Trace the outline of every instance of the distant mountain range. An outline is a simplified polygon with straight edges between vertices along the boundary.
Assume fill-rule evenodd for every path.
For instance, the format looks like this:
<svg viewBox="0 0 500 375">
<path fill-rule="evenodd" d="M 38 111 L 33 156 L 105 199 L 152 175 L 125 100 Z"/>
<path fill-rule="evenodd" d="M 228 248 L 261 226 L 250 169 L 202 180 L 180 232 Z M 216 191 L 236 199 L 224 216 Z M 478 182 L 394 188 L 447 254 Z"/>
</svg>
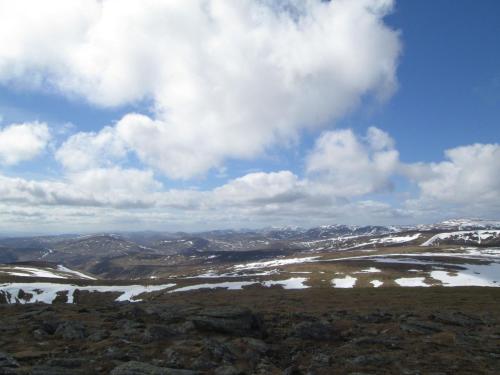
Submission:
<svg viewBox="0 0 500 375">
<path fill-rule="evenodd" d="M 336 251 L 354 249 L 370 249 L 391 246 L 453 245 L 496 246 L 500 245 L 500 222 L 496 221 L 476 219 L 456 219 L 430 225 L 402 226 L 374 226 L 326 225 L 307 229 L 296 227 L 266 228 L 255 230 L 246 229 L 238 230 L 218 230 L 195 233 L 170 233 L 152 232 L 104 233 L 88 235 L 70 235 L 0 238 L 0 263 L 8 263 L 40 261 L 68 266 L 94 275 L 106 277 L 129 277 L 131 268 L 138 278 L 150 274 L 152 268 L 187 266 L 208 262 L 214 257 L 220 262 L 249 261 L 290 255 L 294 253 Z M 475 233 L 475 231 L 489 231 L 485 233 Z"/>
</svg>

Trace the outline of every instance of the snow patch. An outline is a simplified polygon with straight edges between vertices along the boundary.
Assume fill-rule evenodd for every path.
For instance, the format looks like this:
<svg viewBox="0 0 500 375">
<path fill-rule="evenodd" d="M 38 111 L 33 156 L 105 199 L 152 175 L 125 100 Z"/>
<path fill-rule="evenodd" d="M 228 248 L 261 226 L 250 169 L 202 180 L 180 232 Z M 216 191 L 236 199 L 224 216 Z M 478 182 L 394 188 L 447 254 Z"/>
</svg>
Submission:
<svg viewBox="0 0 500 375">
<path fill-rule="evenodd" d="M 309 279 L 305 278 L 302 278 L 298 277 L 296 278 L 292 278 L 285 280 L 271 280 L 265 281 L 261 284 L 267 287 L 278 285 L 282 286 L 285 289 L 305 289 L 310 287 L 306 285 L 303 284 Z"/>
<path fill-rule="evenodd" d="M 211 283 L 197 284 L 183 287 L 179 288 L 169 291 L 169 293 L 189 291 L 193 290 L 204 289 L 208 289 L 223 288 L 231 290 L 238 290 L 243 288 L 241 287 L 252 285 L 257 283 L 254 281 L 231 281 L 233 282 Z"/>
<path fill-rule="evenodd" d="M 395 281 L 399 286 L 406 287 L 429 287 L 430 285 L 424 283 L 425 278 L 423 277 L 415 277 L 413 278 L 400 278 L 395 280 Z"/>
<path fill-rule="evenodd" d="M 356 274 L 365 273 L 378 273 L 382 272 L 381 270 L 374 267 L 369 267 L 369 268 L 354 272 L 352 272 Z"/>
<path fill-rule="evenodd" d="M 373 280 L 369 282 L 375 287 L 376 288 L 377 288 L 383 285 L 383 282 L 378 280 Z"/>
<path fill-rule="evenodd" d="M 292 258 L 287 258 L 279 259 L 268 261 L 255 262 L 235 265 L 233 268 L 237 270 L 246 270 L 272 267 L 276 267 L 293 264 L 306 263 L 311 262 L 321 257 L 319 256 L 312 256 L 314 257 Z"/>
<path fill-rule="evenodd" d="M 336 278 L 332 279 L 332 286 L 336 288 L 353 288 L 356 283 L 357 279 L 348 275 L 347 275 L 343 278 Z"/>
<path fill-rule="evenodd" d="M 95 278 L 91 277 L 80 272 L 72 270 L 61 265 L 58 265 L 56 269 L 51 268 L 47 267 L 33 267 L 13 265 L 5 265 L 0 267 L 0 273 L 4 273 L 13 276 L 25 277 L 40 278 L 46 278 L 69 279 L 73 278 L 76 279 L 84 279 L 95 280 Z"/>
<path fill-rule="evenodd" d="M 493 263 L 489 265 L 464 265 L 465 269 L 449 271 L 445 271 L 439 270 L 431 271 L 430 276 L 436 280 L 441 281 L 443 285 L 452 287 L 457 286 L 473 286 L 496 287 L 500 287 L 500 263 Z"/>
<path fill-rule="evenodd" d="M 78 278 L 93 280 L 96 280 L 96 278 L 92 277 L 77 271 L 73 270 L 70 269 L 62 265 L 58 265 L 57 268 L 58 270 L 69 274 L 74 274 L 72 275 L 78 276 Z"/>
<path fill-rule="evenodd" d="M 142 300 L 136 298 L 139 294 L 152 292 L 170 288 L 177 284 L 149 285 L 133 285 L 111 286 L 80 286 L 68 284 L 46 283 L 6 283 L 0 285 L 0 293 L 3 293 L 9 303 L 32 303 L 39 302 L 51 304 L 58 295 L 67 292 L 67 303 L 74 303 L 74 293 L 76 290 L 94 292 L 113 292 L 122 293 L 118 296 L 115 301 L 121 301 L 138 302 Z M 18 298 L 21 290 L 26 293 L 34 295 L 31 299 L 26 300 Z"/>
<path fill-rule="evenodd" d="M 169 291 L 169 293 L 181 292 L 194 290 L 205 289 L 209 289 L 224 288 L 230 290 L 239 290 L 246 286 L 255 285 L 259 284 L 265 287 L 268 287 L 276 285 L 281 285 L 285 289 L 302 289 L 310 287 L 303 284 L 307 281 L 307 278 L 292 278 L 284 280 L 269 280 L 261 282 L 257 281 L 233 281 L 217 283 L 208 283 L 191 285 L 179 288 Z"/>
<path fill-rule="evenodd" d="M 342 250 L 350 250 L 362 247 L 369 246 L 374 246 L 378 244 L 385 244 L 389 245 L 396 244 L 400 244 L 413 241 L 417 239 L 421 236 L 421 233 L 415 233 L 415 234 L 404 236 L 389 236 L 378 238 L 372 238 L 367 242 L 361 243 L 350 247 L 339 249 Z M 364 250 L 367 251 L 369 250 Z"/>
<path fill-rule="evenodd" d="M 500 237 L 500 230 L 478 230 L 474 231 L 460 231 L 441 233 L 435 235 L 420 245 L 425 247 L 428 246 L 432 246 L 439 243 L 444 240 L 449 240 L 470 242 L 476 244 L 481 244 L 482 241 L 494 239 Z"/>
</svg>

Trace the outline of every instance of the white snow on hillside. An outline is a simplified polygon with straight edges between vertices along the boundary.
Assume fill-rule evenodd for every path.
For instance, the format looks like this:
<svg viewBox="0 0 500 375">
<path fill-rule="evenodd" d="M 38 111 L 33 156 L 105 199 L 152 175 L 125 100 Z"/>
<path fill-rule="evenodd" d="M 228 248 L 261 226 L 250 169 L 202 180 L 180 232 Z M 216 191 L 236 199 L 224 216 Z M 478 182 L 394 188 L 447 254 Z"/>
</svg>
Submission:
<svg viewBox="0 0 500 375">
<path fill-rule="evenodd" d="M 403 236 L 396 236 L 392 235 L 378 238 L 373 238 L 366 242 L 361 243 L 356 245 L 341 249 L 342 250 L 350 250 L 367 246 L 375 246 L 379 244 L 384 245 L 388 245 L 401 244 L 413 241 L 417 239 L 421 236 L 421 232 Z"/>
<path fill-rule="evenodd" d="M 381 243 L 396 244 L 403 243 L 412 241 L 417 239 L 420 237 L 421 233 L 417 233 L 413 234 L 404 236 L 389 236 L 380 238 L 376 238 L 369 241 L 373 242 Z"/>
<path fill-rule="evenodd" d="M 429 285 L 424 282 L 425 278 L 423 277 L 415 277 L 411 278 L 400 278 L 395 280 L 395 281 L 399 286 L 406 287 L 427 287 L 431 286 Z"/>
<path fill-rule="evenodd" d="M 80 286 L 68 284 L 47 283 L 43 282 L 41 283 L 8 283 L 0 284 L 0 294 L 4 295 L 9 303 L 32 303 L 39 302 L 51 304 L 59 294 L 67 293 L 67 303 L 74 303 L 74 293 L 76 290 L 94 292 L 113 292 L 122 293 L 116 299 L 116 301 L 122 301 L 138 302 L 137 296 L 143 293 L 148 293 L 170 288 L 177 284 L 149 285 L 133 285 L 111 286 Z M 25 293 L 34 295 L 28 300 L 18 297 L 21 290 Z"/>
<path fill-rule="evenodd" d="M 500 237 L 500 230 L 478 230 L 474 231 L 460 231 L 441 233 L 435 235 L 420 245 L 423 246 L 432 246 L 438 244 L 442 241 L 447 240 L 461 241 L 468 242 L 475 244 L 481 244 L 482 241 L 495 239 Z"/>
<path fill-rule="evenodd" d="M 253 285 L 257 283 L 256 281 L 229 281 L 231 282 L 211 283 L 207 283 L 191 285 L 179 288 L 169 291 L 169 293 L 189 291 L 203 289 L 209 289 L 224 288 L 230 290 L 237 290 L 241 289 L 245 286 Z"/>
<path fill-rule="evenodd" d="M 267 287 L 278 285 L 281 286 L 285 289 L 305 289 L 310 287 L 306 285 L 303 284 L 309 279 L 300 277 L 294 277 L 296 278 L 291 278 L 284 280 L 270 280 L 262 282 L 262 286 L 263 285 Z"/>
<path fill-rule="evenodd" d="M 450 271 L 437 270 L 430 273 L 431 277 L 442 282 L 444 286 L 475 286 L 496 287 L 500 287 L 500 263 L 492 263 L 488 265 L 470 265 L 460 266 L 462 269 Z"/>
<path fill-rule="evenodd" d="M 373 280 L 369 282 L 373 285 L 373 287 L 377 288 L 383 285 L 383 282 L 378 280 Z"/>
<path fill-rule="evenodd" d="M 460 230 L 473 227 L 478 228 L 500 228 L 500 222 L 498 221 L 479 219 L 449 219 L 437 224 L 441 226 L 456 227 Z"/>
<path fill-rule="evenodd" d="M 338 288 L 353 288 L 356 283 L 357 279 L 348 275 L 347 275 L 343 278 L 333 278 L 331 282 L 333 287 Z"/>
<path fill-rule="evenodd" d="M 381 270 L 374 267 L 368 267 L 370 268 L 359 270 L 361 271 L 352 272 L 356 274 L 363 273 L 378 273 L 382 272 Z"/>
<path fill-rule="evenodd" d="M 307 281 L 307 278 L 292 278 L 284 280 L 269 280 L 261 282 L 257 281 L 232 281 L 216 283 L 207 283 L 191 285 L 179 288 L 169 291 L 169 293 L 183 292 L 188 291 L 203 289 L 211 289 L 222 288 L 230 290 L 239 290 L 246 286 L 255 285 L 261 285 L 265 287 L 269 287 L 273 286 L 278 285 L 286 289 L 304 289 L 309 287 L 303 284 Z"/>
<path fill-rule="evenodd" d="M 77 276 L 77 278 L 87 279 L 92 280 L 96 280 L 96 278 L 89 276 L 77 271 L 73 270 L 70 269 L 62 265 L 58 265 L 57 268 L 57 270 L 64 272 L 68 274 Z"/>
<path fill-rule="evenodd" d="M 67 268 L 62 265 L 58 265 L 57 268 L 45 267 L 26 266 L 16 265 L 0 265 L 0 274 L 5 274 L 13 276 L 25 277 L 40 278 L 48 278 L 71 279 L 80 279 L 95 280 L 95 278 L 89 276 L 77 271 Z"/>
<path fill-rule="evenodd" d="M 320 258 L 320 256 L 312 256 L 314 257 L 291 258 L 275 259 L 277 260 L 265 261 L 248 263 L 235 265 L 233 268 L 236 270 L 246 270 L 264 268 L 273 267 L 277 267 L 285 265 L 305 263 L 314 261 L 316 259 Z"/>
</svg>

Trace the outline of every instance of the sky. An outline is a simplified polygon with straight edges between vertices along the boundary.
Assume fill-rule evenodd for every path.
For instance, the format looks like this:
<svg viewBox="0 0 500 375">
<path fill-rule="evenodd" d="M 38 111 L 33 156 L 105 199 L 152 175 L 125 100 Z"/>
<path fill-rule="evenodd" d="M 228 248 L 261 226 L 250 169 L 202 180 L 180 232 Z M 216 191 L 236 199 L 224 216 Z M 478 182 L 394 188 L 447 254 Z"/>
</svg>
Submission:
<svg viewBox="0 0 500 375">
<path fill-rule="evenodd" d="M 142 230 L 184 231 L 293 225 L 308 227 L 325 224 L 404 224 L 427 223 L 458 217 L 500 219 L 500 2 L 493 0 L 392 1 L 388 0 L 242 0 L 237 2 L 230 0 L 46 0 L 0 0 L 0 233 L 51 233 Z"/>
</svg>

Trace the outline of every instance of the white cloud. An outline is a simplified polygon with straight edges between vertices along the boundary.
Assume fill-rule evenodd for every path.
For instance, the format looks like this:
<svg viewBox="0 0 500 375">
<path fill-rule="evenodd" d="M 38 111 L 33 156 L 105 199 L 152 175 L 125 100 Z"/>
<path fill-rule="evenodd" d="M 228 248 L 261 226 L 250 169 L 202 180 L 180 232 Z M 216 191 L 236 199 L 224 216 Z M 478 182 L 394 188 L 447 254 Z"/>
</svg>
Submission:
<svg viewBox="0 0 500 375">
<path fill-rule="evenodd" d="M 63 211 L 65 220 L 75 221 L 79 215 L 83 215 L 82 221 L 88 224 L 88 210 L 99 210 L 99 220 L 113 220 L 125 225 L 116 210 L 129 220 L 135 219 L 145 224 L 160 225 L 159 220 L 175 220 L 178 225 L 187 225 L 183 229 L 236 226 L 256 226 L 294 223 L 304 225 L 312 225 L 332 221 L 353 222 L 362 220 L 366 222 L 375 217 L 386 221 L 402 213 L 385 203 L 362 199 L 363 195 L 373 192 L 381 187 L 394 171 L 393 165 L 398 159 L 392 140 L 384 131 L 370 127 L 366 137 L 357 137 L 350 129 L 324 133 L 309 156 L 308 163 L 311 172 L 305 179 L 287 170 L 275 172 L 254 172 L 231 180 L 211 190 L 166 189 L 154 177 L 154 172 L 114 167 L 95 167 L 100 163 L 97 159 L 74 165 L 64 158 L 63 150 L 71 143 L 78 146 L 84 156 L 86 150 L 94 150 L 93 154 L 100 154 L 111 149 L 105 132 L 90 138 L 78 135 L 71 139 L 59 150 L 58 155 L 69 169 L 64 179 L 59 181 L 34 181 L 0 176 L 0 202 L 11 203 L 10 213 L 14 207 L 17 212 L 23 213 L 20 218 L 22 222 L 48 214 L 48 207 L 53 207 L 54 216 Z M 362 187 L 349 184 L 346 178 L 351 173 L 365 173 Z M 379 160 L 391 159 L 391 168 L 384 168 L 385 164 Z M 38 211 L 28 211 L 29 207 L 39 207 Z M 381 176 L 376 175 L 376 171 L 386 173 Z M 110 211 L 101 211 L 101 207 L 107 207 Z M 73 211 L 74 217 L 66 218 Z"/>
<path fill-rule="evenodd" d="M 399 165 L 399 153 L 394 148 L 394 143 L 388 134 L 377 128 L 370 127 L 364 140 L 359 138 L 350 129 L 324 132 L 318 139 L 312 151 L 307 159 L 307 171 L 319 188 L 325 191 L 329 191 L 333 194 L 346 197 L 362 195 L 375 192 L 379 192 L 391 189 L 392 185 L 390 178 L 395 174 Z"/>
<path fill-rule="evenodd" d="M 396 68 L 400 49 L 399 34 L 384 24 L 383 17 L 392 10 L 393 0 L 284 1 L 281 8 L 273 1 L 155 0 L 47 0 L 0 0 L 0 82 L 54 89 L 67 95 L 78 95 L 97 105 L 108 106 L 124 105 L 146 99 L 152 101 L 154 114 L 150 117 L 135 115 L 126 116 L 115 126 L 114 136 L 145 163 L 173 178 L 190 178 L 222 165 L 226 158 L 254 158 L 274 145 L 294 142 L 302 129 L 330 123 L 356 106 L 362 97 L 370 93 L 380 98 L 389 96 L 396 87 Z M 65 144 L 67 151 L 83 142 L 91 144 L 102 134 L 87 134 Z M 64 165 L 81 167 L 64 152 L 58 153 Z M 95 151 L 99 160 L 102 152 L 90 146 L 89 153 Z"/>
<path fill-rule="evenodd" d="M 29 122 L 31 123 L 12 124 L 2 128 L 0 126 L 0 164 L 9 165 L 14 165 L 24 161 L 32 159 L 40 154 L 45 148 L 50 139 L 50 133 L 47 124 L 36 122 Z"/>
<path fill-rule="evenodd" d="M 114 164 L 112 163 L 126 156 L 126 149 L 123 143 L 115 136 L 113 128 L 106 127 L 98 133 L 80 132 L 72 136 L 62 144 L 55 154 L 55 158 L 66 168 L 70 170 L 81 170 L 103 166 L 109 166 Z"/>
<path fill-rule="evenodd" d="M 422 206 L 422 208 L 429 207 L 455 207 L 471 214 L 483 214 L 487 212 L 492 212 L 497 215 L 500 208 L 499 198 L 500 194 L 500 144 L 474 144 L 446 150 L 445 155 L 447 160 L 437 163 L 421 163 L 404 166 L 404 173 L 415 181 L 419 186 L 421 193 L 419 200 L 412 202 L 412 207 Z"/>
<path fill-rule="evenodd" d="M 84 192 L 90 192 L 91 194 L 103 196 L 107 195 L 114 198 L 122 196 L 135 196 L 142 199 L 146 198 L 148 194 L 158 191 L 162 188 L 162 184 L 156 181 L 152 172 L 133 169 L 122 169 L 116 168 L 105 168 L 91 169 L 69 175 L 69 179 L 72 185 Z"/>
<path fill-rule="evenodd" d="M 134 169 L 108 168 L 95 168 L 69 172 L 64 179 L 57 181 L 46 180 L 36 181 L 4 176 L 0 176 L 0 227 L 7 223 L 34 224 L 42 221 L 48 225 L 79 223 L 87 228 L 98 228 L 97 222 L 105 223 L 112 228 L 136 229 L 140 228 L 173 228 L 186 230 L 227 227 L 290 224 L 310 226 L 323 223 L 396 223 L 434 220 L 438 218 L 464 215 L 493 216 L 498 215 L 500 190 L 500 146 L 495 144 L 486 145 L 478 144 L 454 148 L 445 152 L 448 160 L 436 163 L 405 164 L 399 163 L 392 139 L 379 129 L 371 128 L 365 137 L 358 137 L 350 130 L 324 132 L 307 159 L 309 174 L 302 178 L 290 171 L 248 173 L 209 190 L 167 189 L 154 178 L 153 172 Z M 414 180 L 419 191 L 415 198 L 394 200 L 389 203 L 375 200 L 366 196 L 387 187 L 392 176 L 400 173 Z"/>
<path fill-rule="evenodd" d="M 155 180 L 152 172 L 132 169 L 121 169 L 116 167 L 107 169 L 93 169 L 71 174 L 59 181 L 45 180 L 40 181 L 9 177 L 0 175 L 0 191 L 1 201 L 30 206 L 78 206 L 82 207 L 97 206 L 103 206 L 121 208 L 149 207 L 156 204 L 152 197 L 154 193 L 162 188 L 161 184 Z"/>
<path fill-rule="evenodd" d="M 265 204 L 266 202 L 277 203 L 282 202 L 287 203 L 303 196 L 304 181 L 300 181 L 296 175 L 289 171 L 282 171 L 267 173 L 261 172 L 248 174 L 230 181 L 224 185 L 215 189 L 213 193 L 216 199 L 229 205 L 241 203 L 248 205 L 253 204 Z"/>
</svg>

